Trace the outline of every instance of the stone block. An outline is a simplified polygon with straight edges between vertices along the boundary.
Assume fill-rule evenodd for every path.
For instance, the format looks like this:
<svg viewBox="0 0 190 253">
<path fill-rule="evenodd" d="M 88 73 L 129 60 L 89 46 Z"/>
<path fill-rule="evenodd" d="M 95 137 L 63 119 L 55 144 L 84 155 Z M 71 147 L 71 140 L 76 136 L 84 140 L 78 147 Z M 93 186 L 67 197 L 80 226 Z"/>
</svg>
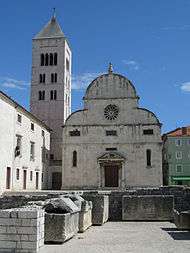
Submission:
<svg viewBox="0 0 190 253">
<path fill-rule="evenodd" d="M 82 197 L 87 200 L 92 202 L 92 224 L 95 225 L 101 225 L 105 223 L 108 220 L 109 216 L 109 197 L 108 195 L 94 194 L 86 194 Z"/>
<path fill-rule="evenodd" d="M 61 214 L 52 214 L 46 213 L 45 216 L 45 242 L 47 242 L 52 243 L 50 242 L 57 243 L 62 243 L 67 240 L 73 237 L 78 231 L 79 217 L 79 213 L 77 212 L 73 213 Z"/>
<path fill-rule="evenodd" d="M 180 229 L 190 230 L 190 211 L 185 211 L 179 212 L 176 210 L 174 210 L 174 222 L 177 228 Z"/>
<path fill-rule="evenodd" d="M 141 220 L 145 221 L 148 220 L 161 221 L 165 221 L 165 220 L 169 221 L 173 220 L 173 207 L 174 205 L 173 196 L 149 195 L 146 195 L 142 196 L 123 196 L 122 201 L 122 220 Z"/>
</svg>

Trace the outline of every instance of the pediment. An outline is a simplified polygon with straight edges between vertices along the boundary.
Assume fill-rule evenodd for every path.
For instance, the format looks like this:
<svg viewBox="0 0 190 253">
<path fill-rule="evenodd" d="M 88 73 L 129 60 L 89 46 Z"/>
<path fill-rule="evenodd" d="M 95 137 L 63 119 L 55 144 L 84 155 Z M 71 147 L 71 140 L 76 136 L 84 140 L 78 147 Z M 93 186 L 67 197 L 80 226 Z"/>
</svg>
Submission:
<svg viewBox="0 0 190 253">
<path fill-rule="evenodd" d="M 108 152 L 110 153 L 105 153 L 97 159 L 100 161 L 123 161 L 125 160 L 125 156 L 124 158 L 121 154 L 113 152 Z"/>
</svg>

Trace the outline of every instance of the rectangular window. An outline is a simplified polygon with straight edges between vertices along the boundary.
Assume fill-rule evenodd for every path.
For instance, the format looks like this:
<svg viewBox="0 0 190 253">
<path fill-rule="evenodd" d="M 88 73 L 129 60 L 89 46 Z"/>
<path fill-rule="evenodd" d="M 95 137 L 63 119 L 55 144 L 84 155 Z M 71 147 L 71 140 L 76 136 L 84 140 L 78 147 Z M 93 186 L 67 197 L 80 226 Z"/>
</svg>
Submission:
<svg viewBox="0 0 190 253">
<path fill-rule="evenodd" d="M 43 138 L 45 135 L 45 133 L 43 129 L 41 134 Z"/>
<path fill-rule="evenodd" d="M 10 189 L 11 183 L 11 168 L 9 167 L 7 167 L 6 180 L 6 189 Z"/>
<path fill-rule="evenodd" d="M 151 165 L 151 150 L 149 149 L 146 150 L 146 155 L 147 167 L 150 167 Z"/>
<path fill-rule="evenodd" d="M 182 144 L 182 140 L 180 139 L 179 139 L 175 140 L 176 147 L 177 146 L 181 146 Z"/>
<path fill-rule="evenodd" d="M 34 142 L 30 142 L 30 160 L 33 161 L 35 160 L 35 143 Z"/>
<path fill-rule="evenodd" d="M 70 131 L 69 134 L 71 136 L 80 136 L 80 131 L 76 129 L 77 130 Z"/>
<path fill-rule="evenodd" d="M 117 148 L 113 147 L 114 148 L 106 148 L 106 151 L 117 151 Z"/>
<path fill-rule="evenodd" d="M 31 130 L 34 131 L 34 123 L 31 123 Z"/>
<path fill-rule="evenodd" d="M 16 180 L 19 180 L 20 175 L 20 171 L 17 167 L 16 172 Z"/>
<path fill-rule="evenodd" d="M 50 100 L 57 100 L 57 91 L 55 90 L 51 90 L 50 93 Z"/>
<path fill-rule="evenodd" d="M 50 154 L 50 160 L 54 160 L 54 154 Z"/>
<path fill-rule="evenodd" d="M 30 181 L 34 180 L 33 179 L 33 171 L 30 171 Z"/>
<path fill-rule="evenodd" d="M 106 132 L 106 136 L 117 136 L 117 131 L 115 130 L 107 130 Z"/>
<path fill-rule="evenodd" d="M 43 184 L 44 178 L 44 174 L 42 172 L 41 176 L 41 180 Z"/>
<path fill-rule="evenodd" d="M 190 145 L 190 139 L 188 140 L 187 141 L 187 145 Z"/>
<path fill-rule="evenodd" d="M 182 159 L 182 151 L 176 151 L 176 159 Z"/>
<path fill-rule="evenodd" d="M 66 59 L 66 70 L 69 71 L 70 69 L 70 64 L 68 59 Z"/>
<path fill-rule="evenodd" d="M 22 152 L 21 148 L 22 150 L 22 136 L 18 135 L 16 135 L 16 144 L 15 153 L 15 157 L 22 155 L 21 154 L 21 150 Z"/>
<path fill-rule="evenodd" d="M 45 91 L 39 91 L 38 94 L 38 99 L 41 100 L 45 100 Z"/>
<path fill-rule="evenodd" d="M 144 129 L 143 132 L 144 135 L 153 135 L 153 129 Z"/>
<path fill-rule="evenodd" d="M 21 123 L 22 121 L 22 116 L 19 114 L 17 114 L 17 122 Z"/>
<path fill-rule="evenodd" d="M 177 173 L 181 173 L 183 170 L 183 166 L 181 165 L 176 165 L 176 171 Z"/>
</svg>

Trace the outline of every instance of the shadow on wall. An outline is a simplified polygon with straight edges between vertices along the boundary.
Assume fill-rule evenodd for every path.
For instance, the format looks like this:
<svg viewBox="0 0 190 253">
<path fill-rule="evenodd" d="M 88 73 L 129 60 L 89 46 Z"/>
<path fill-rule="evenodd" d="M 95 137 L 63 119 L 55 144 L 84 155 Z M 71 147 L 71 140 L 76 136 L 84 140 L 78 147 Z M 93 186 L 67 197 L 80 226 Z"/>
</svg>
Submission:
<svg viewBox="0 0 190 253">
<path fill-rule="evenodd" d="M 190 240 L 190 231 L 186 230 L 181 230 L 177 228 L 161 228 L 162 230 L 167 232 L 171 237 L 174 240 Z"/>
</svg>

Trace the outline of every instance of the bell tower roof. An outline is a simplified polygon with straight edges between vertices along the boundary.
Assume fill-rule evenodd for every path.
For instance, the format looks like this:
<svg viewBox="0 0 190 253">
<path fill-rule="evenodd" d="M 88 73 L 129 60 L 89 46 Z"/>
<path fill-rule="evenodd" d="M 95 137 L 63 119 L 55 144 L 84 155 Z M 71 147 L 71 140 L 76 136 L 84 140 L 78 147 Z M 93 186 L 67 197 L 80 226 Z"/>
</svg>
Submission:
<svg viewBox="0 0 190 253">
<path fill-rule="evenodd" d="M 35 39 L 39 39 L 52 38 L 56 38 L 65 37 L 65 36 L 60 26 L 57 21 L 55 14 L 55 12 L 50 20 L 43 28 L 34 38 Z"/>
</svg>

